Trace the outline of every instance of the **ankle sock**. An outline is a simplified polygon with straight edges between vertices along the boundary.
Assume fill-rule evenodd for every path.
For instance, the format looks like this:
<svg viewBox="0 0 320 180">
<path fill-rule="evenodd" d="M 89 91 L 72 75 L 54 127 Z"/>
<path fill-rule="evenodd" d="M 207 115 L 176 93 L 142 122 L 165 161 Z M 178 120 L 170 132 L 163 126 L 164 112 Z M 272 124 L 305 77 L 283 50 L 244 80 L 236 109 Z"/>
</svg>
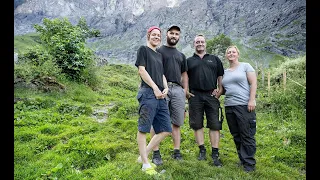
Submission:
<svg viewBox="0 0 320 180">
<path fill-rule="evenodd" d="M 160 150 L 155 150 L 157 151 L 153 151 L 153 155 L 160 155 Z"/>
<path fill-rule="evenodd" d="M 200 145 L 198 146 L 200 150 L 205 150 L 205 149 L 204 145 Z"/>
<path fill-rule="evenodd" d="M 219 154 L 219 149 L 217 148 L 212 147 L 212 154 Z"/>
</svg>

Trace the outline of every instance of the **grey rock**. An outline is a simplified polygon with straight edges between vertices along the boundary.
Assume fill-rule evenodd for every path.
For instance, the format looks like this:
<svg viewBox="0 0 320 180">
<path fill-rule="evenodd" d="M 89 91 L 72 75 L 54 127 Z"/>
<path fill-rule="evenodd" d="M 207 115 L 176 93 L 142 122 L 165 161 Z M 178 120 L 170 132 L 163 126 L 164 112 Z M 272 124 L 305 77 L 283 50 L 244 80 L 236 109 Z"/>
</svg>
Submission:
<svg viewBox="0 0 320 180">
<path fill-rule="evenodd" d="M 136 52 L 140 45 L 146 44 L 146 31 L 149 26 L 156 25 L 162 28 L 162 43 L 165 43 L 165 38 L 166 28 L 171 24 L 176 24 L 180 25 L 182 31 L 180 41 L 177 47 L 188 56 L 192 55 L 193 50 L 192 43 L 194 36 L 199 33 L 204 34 L 209 39 L 222 33 L 250 48 L 259 49 L 268 51 L 286 56 L 292 56 L 306 52 L 306 0 L 257 0 L 253 1 L 249 0 L 169 0 L 165 1 L 161 0 L 147 0 L 141 1 L 127 0 L 23 0 L 15 0 L 14 21 L 14 35 L 24 34 L 35 31 L 32 24 L 41 24 L 44 17 L 49 18 L 67 17 L 71 22 L 76 23 L 80 17 L 84 17 L 87 21 L 89 27 L 97 29 L 101 31 L 101 37 L 93 38 L 88 40 L 88 45 L 101 57 L 108 60 L 109 63 L 121 63 L 132 64 L 135 62 Z"/>
</svg>

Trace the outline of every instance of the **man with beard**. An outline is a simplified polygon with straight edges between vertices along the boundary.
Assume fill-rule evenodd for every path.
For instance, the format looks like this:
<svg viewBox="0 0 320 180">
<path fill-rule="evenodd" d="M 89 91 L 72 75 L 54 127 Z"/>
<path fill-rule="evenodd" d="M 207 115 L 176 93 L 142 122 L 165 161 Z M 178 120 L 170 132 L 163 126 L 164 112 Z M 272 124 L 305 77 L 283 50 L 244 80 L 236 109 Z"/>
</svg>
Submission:
<svg viewBox="0 0 320 180">
<path fill-rule="evenodd" d="M 166 35 L 166 44 L 157 49 L 158 52 L 162 54 L 163 60 L 164 74 L 168 82 L 168 86 L 169 90 L 166 98 L 169 108 L 172 127 L 172 135 L 174 148 L 173 153 L 171 157 L 177 160 L 182 160 L 182 156 L 180 152 L 180 147 L 181 137 L 180 128 L 184 123 L 185 113 L 185 109 L 186 93 L 188 89 L 187 64 L 185 55 L 176 49 L 176 44 L 178 43 L 180 35 L 180 29 L 177 25 L 173 25 L 168 28 Z M 156 146 L 153 150 L 152 162 L 157 165 L 163 164 L 163 162 L 160 153 L 159 146 Z M 151 135 L 154 135 L 153 131 L 151 131 Z"/>
<path fill-rule="evenodd" d="M 189 125 L 194 131 L 195 138 L 199 148 L 199 155 L 198 160 L 206 160 L 206 149 L 204 145 L 204 114 L 206 115 L 207 125 L 206 127 L 209 128 L 209 136 L 212 149 L 212 154 L 211 154 L 214 166 L 221 167 L 222 164 L 219 158 L 219 150 L 220 131 L 222 128 L 222 119 L 219 118 L 219 109 L 222 117 L 223 117 L 220 105 L 219 98 L 223 89 L 222 88 L 222 78 L 224 74 L 224 69 L 221 60 L 217 56 L 206 53 L 206 41 L 204 35 L 197 35 L 194 40 L 195 53 L 191 57 L 187 58 L 188 68 L 187 72 L 189 80 L 189 91 L 187 95 L 189 106 Z"/>
</svg>

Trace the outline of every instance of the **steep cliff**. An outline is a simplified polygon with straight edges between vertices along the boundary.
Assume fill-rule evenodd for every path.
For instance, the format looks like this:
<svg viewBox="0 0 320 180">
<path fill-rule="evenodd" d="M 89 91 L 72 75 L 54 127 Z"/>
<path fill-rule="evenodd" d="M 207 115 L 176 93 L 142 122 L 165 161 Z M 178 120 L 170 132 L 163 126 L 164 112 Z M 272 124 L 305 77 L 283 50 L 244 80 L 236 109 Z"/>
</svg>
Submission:
<svg viewBox="0 0 320 180">
<path fill-rule="evenodd" d="M 302 53 L 306 51 L 306 0 L 257 0 L 253 1 L 249 0 L 169 0 L 165 1 L 161 0 L 73 0 L 15 0 L 14 23 L 14 31 L 15 35 L 34 32 L 32 25 L 36 23 L 41 24 L 43 18 L 69 17 L 70 21 L 76 23 L 80 17 L 86 18 L 88 25 L 92 28 L 101 30 L 101 37 L 88 40 L 88 44 L 95 50 L 97 54 L 111 61 L 117 60 L 123 63 L 127 63 L 131 64 L 135 61 L 136 51 L 138 47 L 146 42 L 146 29 L 152 25 L 157 25 L 164 29 L 163 36 L 165 36 L 165 29 L 171 24 L 175 24 L 180 25 L 182 32 L 178 48 L 188 55 L 192 52 L 192 41 L 194 36 L 199 33 L 204 33 L 209 39 L 221 33 L 225 34 L 233 40 L 236 40 L 249 47 L 268 51 L 287 56 L 290 56 Z"/>
</svg>

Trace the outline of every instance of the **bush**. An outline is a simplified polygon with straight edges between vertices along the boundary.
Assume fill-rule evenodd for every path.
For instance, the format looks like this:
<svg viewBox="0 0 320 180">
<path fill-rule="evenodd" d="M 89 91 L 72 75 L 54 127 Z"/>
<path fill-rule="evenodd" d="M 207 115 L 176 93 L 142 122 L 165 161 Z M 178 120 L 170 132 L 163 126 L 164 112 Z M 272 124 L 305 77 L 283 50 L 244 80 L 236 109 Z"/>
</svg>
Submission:
<svg viewBox="0 0 320 180">
<path fill-rule="evenodd" d="M 19 63 L 14 65 L 14 78 L 17 79 L 19 78 L 28 83 L 29 82 L 34 79 L 46 76 L 49 77 L 56 77 L 60 76 L 61 70 L 57 65 L 53 59 L 55 58 L 52 56 L 40 46 L 35 46 L 34 48 L 30 48 L 28 52 L 21 54 L 21 57 L 19 57 Z"/>
<path fill-rule="evenodd" d="M 87 82 L 91 80 L 95 81 L 95 73 L 89 72 L 94 70 L 91 66 L 95 66 L 94 55 L 93 51 L 85 46 L 85 39 L 92 36 L 96 36 L 100 32 L 96 31 L 91 32 L 85 25 L 85 21 L 82 19 L 76 27 L 72 25 L 67 18 L 50 20 L 46 18 L 43 21 L 44 27 L 37 24 L 33 26 L 40 34 L 40 38 L 50 54 L 54 57 L 53 61 L 54 60 L 62 71 L 69 79 L 80 82 Z"/>
</svg>

